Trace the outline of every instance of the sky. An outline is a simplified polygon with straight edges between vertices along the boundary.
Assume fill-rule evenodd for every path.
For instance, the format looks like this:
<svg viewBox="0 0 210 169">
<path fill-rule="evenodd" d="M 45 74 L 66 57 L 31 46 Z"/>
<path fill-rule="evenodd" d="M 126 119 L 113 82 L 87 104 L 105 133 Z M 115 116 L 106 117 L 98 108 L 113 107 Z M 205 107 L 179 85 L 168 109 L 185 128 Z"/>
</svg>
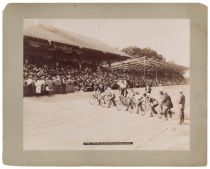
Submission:
<svg viewBox="0 0 210 169">
<path fill-rule="evenodd" d="M 165 57 L 167 61 L 172 61 L 175 63 L 190 67 L 190 23 L 189 19 L 24 19 L 24 27 L 28 27 L 34 24 L 38 24 L 40 23 L 53 26 L 59 28 L 72 32 L 77 33 L 91 37 L 96 38 L 109 45 L 120 50 L 123 48 L 130 46 L 134 46 L 142 48 L 150 48 L 156 51 Z"/>
</svg>

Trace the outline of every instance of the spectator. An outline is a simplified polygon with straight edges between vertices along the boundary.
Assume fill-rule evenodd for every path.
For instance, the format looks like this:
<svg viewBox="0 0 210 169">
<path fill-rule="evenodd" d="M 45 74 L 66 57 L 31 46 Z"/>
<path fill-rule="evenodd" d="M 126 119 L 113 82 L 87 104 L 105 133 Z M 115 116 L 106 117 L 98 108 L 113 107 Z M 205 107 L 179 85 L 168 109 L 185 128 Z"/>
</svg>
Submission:
<svg viewBox="0 0 210 169">
<path fill-rule="evenodd" d="M 170 109 L 173 108 L 173 104 L 172 103 L 171 98 L 166 92 L 163 94 L 163 98 L 161 104 L 161 105 L 163 109 L 163 115 L 165 116 L 165 120 L 168 120 L 167 115 L 169 114 L 172 119 L 172 113 Z"/>
<path fill-rule="evenodd" d="M 185 102 L 185 97 L 182 91 L 180 91 L 179 101 L 178 102 L 179 107 L 180 119 L 179 125 L 180 123 L 180 125 L 184 123 L 184 116 L 185 118 L 184 114 Z"/>
<path fill-rule="evenodd" d="M 123 80 L 127 80 L 129 87 L 135 88 L 136 87 L 145 87 L 146 83 L 154 85 L 167 85 L 167 83 L 174 84 L 181 83 L 184 79 L 182 75 L 178 74 L 175 76 L 171 76 L 167 78 L 163 76 L 159 76 L 159 78 L 156 82 L 154 74 L 148 74 L 145 81 L 142 73 L 136 70 L 124 70 L 116 69 L 114 70 L 101 67 L 98 71 L 95 66 L 87 65 L 82 69 L 80 71 L 79 67 L 74 64 L 65 65 L 57 62 L 58 63 L 45 65 L 32 64 L 30 63 L 24 64 L 23 72 L 24 82 L 24 96 L 32 96 L 39 93 L 41 94 L 53 94 L 60 93 L 58 94 L 64 93 L 63 94 L 77 90 L 82 91 L 93 91 L 95 85 L 103 84 L 106 86 L 113 86 L 116 90 L 117 86 L 117 81 L 121 79 Z M 40 81 L 41 79 L 41 93 L 40 92 Z"/>
<path fill-rule="evenodd" d="M 36 88 L 36 96 L 41 96 L 42 92 L 42 85 L 45 83 L 43 79 L 42 78 L 39 80 L 37 80 L 35 84 Z"/>
<path fill-rule="evenodd" d="M 55 90 L 57 94 L 61 94 L 62 92 L 62 90 L 61 79 L 59 75 L 57 75 L 55 81 Z"/>
</svg>

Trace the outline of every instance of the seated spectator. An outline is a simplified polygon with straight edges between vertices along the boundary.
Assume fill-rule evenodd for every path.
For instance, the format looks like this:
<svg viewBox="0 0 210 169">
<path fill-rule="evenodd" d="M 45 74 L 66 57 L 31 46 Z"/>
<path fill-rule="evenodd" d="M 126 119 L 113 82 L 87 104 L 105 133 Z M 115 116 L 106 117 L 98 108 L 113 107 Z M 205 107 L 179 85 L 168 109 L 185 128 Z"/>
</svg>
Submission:
<svg viewBox="0 0 210 169">
<path fill-rule="evenodd" d="M 145 87 L 146 82 L 153 86 L 164 85 L 187 83 L 182 75 L 177 73 L 175 76 L 170 76 L 166 77 L 166 76 L 160 74 L 158 79 L 156 79 L 155 74 L 150 74 L 146 75 L 146 81 L 144 78 L 142 73 L 136 70 L 130 70 L 116 69 L 114 70 L 101 67 L 100 69 L 96 69 L 96 66 L 92 66 L 87 64 L 80 70 L 79 67 L 74 64 L 62 65 L 61 63 L 57 63 L 45 65 L 32 64 L 27 61 L 27 65 L 25 62 L 23 69 L 23 73 L 24 83 L 23 85 L 24 89 L 24 96 L 45 95 L 50 95 L 58 93 L 59 94 L 63 94 L 76 91 L 94 91 L 94 85 L 103 84 L 106 86 L 112 86 L 116 88 L 118 80 L 122 79 L 128 81 L 128 85 L 133 88 L 140 87 Z"/>
</svg>

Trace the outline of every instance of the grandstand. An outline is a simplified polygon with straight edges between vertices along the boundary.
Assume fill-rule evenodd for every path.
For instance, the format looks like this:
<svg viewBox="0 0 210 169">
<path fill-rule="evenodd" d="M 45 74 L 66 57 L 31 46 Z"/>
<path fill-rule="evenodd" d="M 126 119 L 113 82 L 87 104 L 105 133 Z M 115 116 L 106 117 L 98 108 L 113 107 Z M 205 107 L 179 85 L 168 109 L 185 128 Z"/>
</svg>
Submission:
<svg viewBox="0 0 210 169">
<path fill-rule="evenodd" d="M 117 62 L 112 63 L 111 68 L 114 69 L 134 69 L 134 70 L 138 69 L 139 71 L 143 71 L 145 67 L 149 70 L 152 71 L 171 71 L 180 71 L 182 72 L 188 69 L 188 68 L 183 66 L 172 63 L 167 62 L 163 61 L 159 61 L 151 58 L 149 59 L 148 59 L 145 57 L 141 58 L 137 58 L 129 59 L 125 61 Z"/>
<path fill-rule="evenodd" d="M 168 79 L 171 77 L 175 79 L 178 75 L 178 77 L 183 78 L 184 73 L 190 69 L 184 66 L 171 63 L 167 62 L 162 60 L 162 61 L 156 59 L 150 58 L 145 57 L 137 57 L 123 61 L 115 62 L 111 64 L 110 69 L 115 70 L 123 69 L 124 70 L 133 71 L 137 71 L 143 75 L 145 81 L 147 80 L 146 75 L 149 74 L 149 75 L 153 74 L 153 78 L 154 76 L 156 82 L 158 82 L 158 79 L 165 76 L 167 80 Z M 177 84 L 182 83 L 179 81 L 175 83 Z"/>
<path fill-rule="evenodd" d="M 92 38 L 82 35 L 66 31 L 53 27 L 45 25 L 40 24 L 38 25 L 34 25 L 30 27 L 24 29 L 24 58 L 29 60 L 29 61 L 33 62 L 39 58 L 44 62 L 47 57 L 47 61 L 51 60 L 56 61 L 61 61 L 63 62 L 72 60 L 77 62 L 79 64 L 82 62 L 86 62 L 95 64 L 99 64 L 104 61 L 117 60 L 124 60 L 131 57 L 126 54 L 102 42 L 97 39 Z"/>
<path fill-rule="evenodd" d="M 31 96 L 35 95 L 37 86 L 42 89 L 40 93 L 47 94 L 46 87 L 54 94 L 61 94 L 78 91 L 92 91 L 95 85 L 102 84 L 106 86 L 111 86 L 116 89 L 118 79 L 124 79 L 128 80 L 130 87 L 144 87 L 148 83 L 153 86 L 164 85 L 183 84 L 187 82 L 183 75 L 188 68 L 183 66 L 152 58 L 142 57 L 133 57 L 106 44 L 96 39 L 63 30 L 53 27 L 39 24 L 24 29 L 24 96 Z"/>
</svg>

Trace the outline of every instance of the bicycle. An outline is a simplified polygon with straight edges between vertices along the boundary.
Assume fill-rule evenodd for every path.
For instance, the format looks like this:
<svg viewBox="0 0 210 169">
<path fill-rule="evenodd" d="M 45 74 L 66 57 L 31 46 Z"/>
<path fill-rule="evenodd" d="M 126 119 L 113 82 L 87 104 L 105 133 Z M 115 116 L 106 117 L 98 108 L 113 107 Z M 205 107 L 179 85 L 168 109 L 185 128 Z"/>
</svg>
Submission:
<svg viewBox="0 0 210 169">
<path fill-rule="evenodd" d="M 119 108 L 125 110 L 127 107 L 127 98 L 123 96 L 119 96 L 119 100 L 118 98 L 116 105 L 117 103 L 118 107 L 121 107 Z"/>
<path fill-rule="evenodd" d="M 97 95 L 99 94 L 94 93 L 89 100 L 89 103 L 92 105 L 96 105 L 94 104 L 98 103 L 99 96 Z"/>
<path fill-rule="evenodd" d="M 108 108 L 108 107 L 109 105 L 109 101 L 110 103 L 110 107 L 109 108 L 114 107 L 119 111 L 121 110 L 122 106 L 120 104 L 119 100 L 114 100 L 116 105 L 114 105 L 113 101 L 110 100 L 110 96 L 106 95 L 105 95 L 102 102 L 101 101 L 101 106 L 104 107 Z"/>
<path fill-rule="evenodd" d="M 146 99 L 145 101 L 142 96 L 139 100 L 138 98 L 138 101 L 135 101 L 135 99 L 130 100 L 130 104 L 129 102 L 128 105 L 129 103 L 128 110 L 131 114 L 134 110 L 136 110 L 136 114 L 140 114 L 141 114 L 143 117 L 150 108 L 150 105 L 149 100 Z M 139 112 L 140 110 L 140 113 Z"/>
<path fill-rule="evenodd" d="M 143 117 L 146 113 L 150 108 L 150 103 L 148 99 L 143 99 L 145 100 L 142 99 L 140 107 L 141 109 L 141 113 L 140 113 Z"/>
<path fill-rule="evenodd" d="M 137 109 L 137 105 L 135 101 L 133 100 L 135 99 L 131 99 L 129 103 L 128 104 L 128 111 L 131 113 L 133 113 L 134 110 Z"/>
</svg>

